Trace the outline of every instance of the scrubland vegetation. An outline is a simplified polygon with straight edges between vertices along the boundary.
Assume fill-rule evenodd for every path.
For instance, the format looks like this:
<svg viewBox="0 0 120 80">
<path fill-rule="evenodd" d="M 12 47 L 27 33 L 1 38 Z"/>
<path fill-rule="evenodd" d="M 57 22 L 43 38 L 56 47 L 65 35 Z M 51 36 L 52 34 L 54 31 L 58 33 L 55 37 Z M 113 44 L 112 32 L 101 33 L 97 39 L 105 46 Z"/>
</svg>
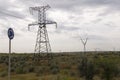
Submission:
<svg viewBox="0 0 120 80">
<path fill-rule="evenodd" d="M 40 55 L 36 55 L 35 58 L 33 54 L 11 54 L 11 80 L 120 80 L 120 52 L 86 52 L 84 56 L 83 53 L 78 52 L 78 53 L 71 52 L 73 53 L 62 53 L 54 54 L 56 53 L 48 54 L 43 56 L 42 54 Z M 0 80 L 7 80 L 8 68 L 8 54 L 2 53 L 0 55 Z"/>
</svg>

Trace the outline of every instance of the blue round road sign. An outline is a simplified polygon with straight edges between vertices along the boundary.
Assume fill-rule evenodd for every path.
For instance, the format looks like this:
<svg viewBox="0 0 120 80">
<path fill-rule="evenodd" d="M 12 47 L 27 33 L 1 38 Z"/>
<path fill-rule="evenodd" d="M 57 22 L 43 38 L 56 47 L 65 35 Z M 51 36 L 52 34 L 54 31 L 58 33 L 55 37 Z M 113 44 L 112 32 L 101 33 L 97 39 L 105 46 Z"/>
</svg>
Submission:
<svg viewBox="0 0 120 80">
<path fill-rule="evenodd" d="M 14 32 L 12 28 L 9 28 L 8 31 L 8 36 L 10 40 L 14 38 Z"/>
</svg>

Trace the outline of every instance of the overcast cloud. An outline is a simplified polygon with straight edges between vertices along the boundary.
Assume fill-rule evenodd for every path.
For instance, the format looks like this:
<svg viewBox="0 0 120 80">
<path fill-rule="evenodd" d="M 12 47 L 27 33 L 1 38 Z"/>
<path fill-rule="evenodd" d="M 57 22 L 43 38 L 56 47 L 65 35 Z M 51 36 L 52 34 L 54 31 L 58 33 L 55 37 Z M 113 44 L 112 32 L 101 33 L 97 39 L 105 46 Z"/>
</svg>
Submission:
<svg viewBox="0 0 120 80">
<path fill-rule="evenodd" d="M 33 52 L 34 50 L 35 43 L 36 39 L 37 26 L 31 26 L 31 30 L 29 32 L 28 29 L 28 24 L 33 22 L 36 21 L 35 15 L 31 15 L 29 12 L 29 7 L 47 5 L 48 3 L 51 7 L 47 12 L 47 16 L 49 20 L 52 20 L 57 22 L 58 24 L 58 28 L 56 29 L 54 25 L 51 25 L 47 26 L 48 31 L 51 45 L 52 49 L 53 52 L 66 51 L 81 51 L 83 50 L 83 46 L 80 40 L 80 36 L 84 38 L 86 36 L 83 34 L 87 34 L 88 39 L 89 38 L 87 46 L 87 50 L 93 50 L 97 48 L 101 50 L 113 50 L 113 48 L 116 48 L 116 50 L 120 50 L 120 46 L 119 48 L 120 42 L 120 21 L 120 0 L 0 0 L 0 52 L 8 52 L 8 42 L 7 31 L 10 26 L 14 29 L 15 35 L 14 39 L 12 41 L 12 52 Z"/>
</svg>

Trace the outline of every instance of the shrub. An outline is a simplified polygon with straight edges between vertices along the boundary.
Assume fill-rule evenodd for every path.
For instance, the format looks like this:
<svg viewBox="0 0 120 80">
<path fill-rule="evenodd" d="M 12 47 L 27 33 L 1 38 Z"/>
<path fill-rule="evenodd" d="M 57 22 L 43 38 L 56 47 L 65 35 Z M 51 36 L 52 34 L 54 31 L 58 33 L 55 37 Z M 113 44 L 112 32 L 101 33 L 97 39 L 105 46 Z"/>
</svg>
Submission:
<svg viewBox="0 0 120 80">
<path fill-rule="evenodd" d="M 71 71 L 70 74 L 70 76 L 75 76 L 77 74 L 73 71 Z"/>
<path fill-rule="evenodd" d="M 36 76 L 42 76 L 40 75 L 44 73 L 44 67 L 43 66 L 41 67 L 37 67 L 35 71 L 36 72 Z"/>
<path fill-rule="evenodd" d="M 54 65 L 53 63 L 50 67 L 50 71 L 51 69 L 52 74 L 56 74 L 59 73 L 59 69 L 58 65 L 54 63 Z"/>
<path fill-rule="evenodd" d="M 87 64 L 86 75 L 85 76 L 86 80 L 93 80 L 93 79 L 95 72 L 95 68 L 93 63 L 92 62 L 88 62 Z"/>
<path fill-rule="evenodd" d="M 34 68 L 35 67 L 32 66 L 28 67 L 28 72 L 34 72 Z"/>
<path fill-rule="evenodd" d="M 93 80 L 93 79 L 95 72 L 95 68 L 93 62 L 88 62 L 87 58 L 83 58 L 79 66 L 78 67 L 80 74 L 81 77 L 85 77 L 86 80 Z"/>
<path fill-rule="evenodd" d="M 119 74 L 119 70 L 116 64 L 109 62 L 104 62 L 103 69 L 104 70 L 102 74 L 103 74 L 102 77 L 103 79 L 107 80 L 111 80 L 116 76 Z"/>
<path fill-rule="evenodd" d="M 7 76 L 7 71 L 4 71 L 0 73 L 0 77 L 3 77 Z"/>
<path fill-rule="evenodd" d="M 84 58 L 80 61 L 82 62 L 78 65 L 78 69 L 80 73 L 81 78 L 82 77 L 85 76 L 86 72 L 87 67 L 86 69 L 87 65 L 87 60 L 88 59 Z"/>
<path fill-rule="evenodd" d="M 25 72 L 23 68 L 21 67 L 17 67 L 16 69 L 16 73 L 19 74 L 24 74 Z"/>
</svg>

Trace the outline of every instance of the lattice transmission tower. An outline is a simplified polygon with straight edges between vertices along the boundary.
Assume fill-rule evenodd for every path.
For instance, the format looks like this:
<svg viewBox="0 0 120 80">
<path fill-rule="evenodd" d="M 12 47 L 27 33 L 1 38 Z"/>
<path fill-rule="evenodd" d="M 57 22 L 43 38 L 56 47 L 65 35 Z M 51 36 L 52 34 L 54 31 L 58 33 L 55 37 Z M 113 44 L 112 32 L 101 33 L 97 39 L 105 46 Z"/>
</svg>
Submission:
<svg viewBox="0 0 120 80">
<path fill-rule="evenodd" d="M 38 21 L 30 24 L 28 24 L 28 29 L 30 29 L 30 26 L 35 26 L 35 25 L 39 26 L 38 29 L 36 43 L 34 53 L 47 53 L 51 52 L 51 47 L 49 41 L 49 39 L 46 27 L 47 24 L 56 24 L 56 28 L 57 27 L 57 23 L 53 21 L 47 20 L 46 19 L 46 11 L 51 7 L 48 5 L 44 6 L 42 6 L 32 7 L 28 8 L 30 9 L 30 13 L 33 14 L 33 13 L 37 13 L 38 19 Z"/>
</svg>

